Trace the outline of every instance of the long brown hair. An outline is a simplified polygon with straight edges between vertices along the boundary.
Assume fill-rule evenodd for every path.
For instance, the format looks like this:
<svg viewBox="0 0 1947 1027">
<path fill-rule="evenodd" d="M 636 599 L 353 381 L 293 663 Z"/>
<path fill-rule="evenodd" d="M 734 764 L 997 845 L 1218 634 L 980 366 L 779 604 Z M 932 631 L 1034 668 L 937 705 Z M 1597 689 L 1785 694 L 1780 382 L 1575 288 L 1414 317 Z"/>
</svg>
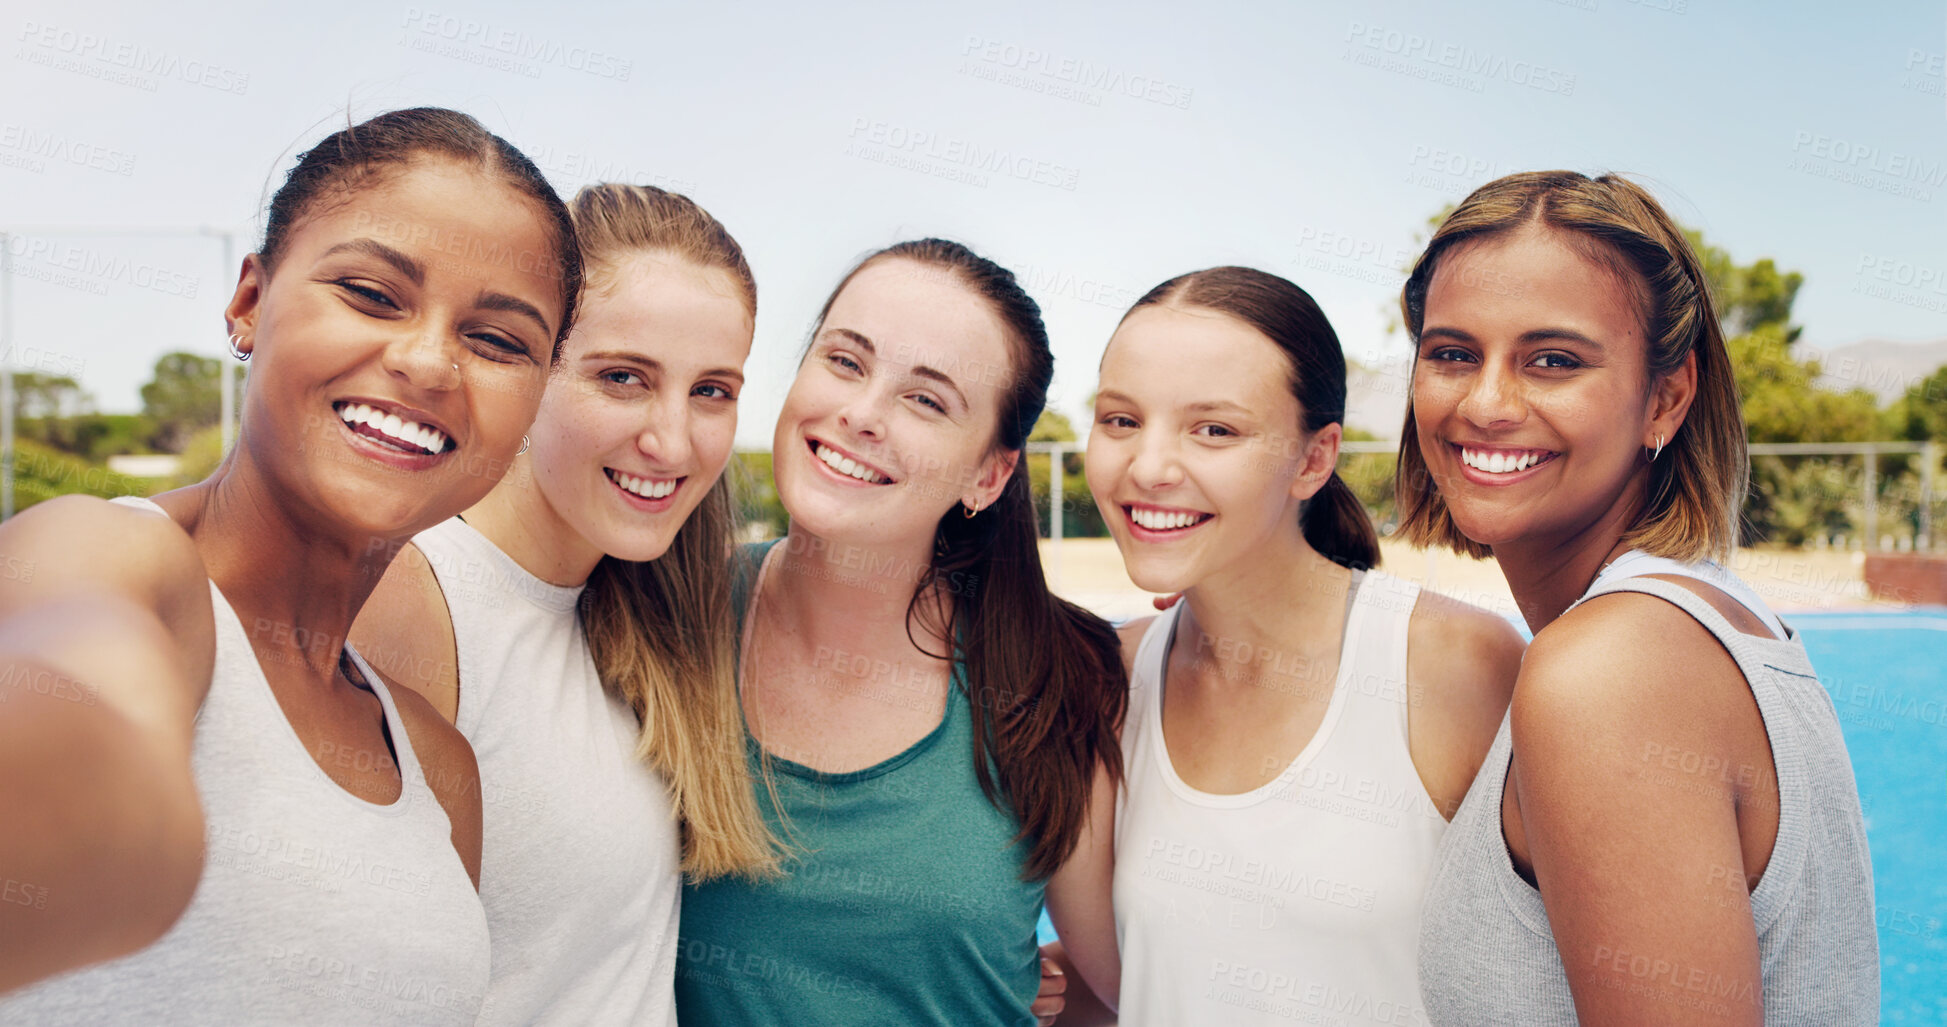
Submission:
<svg viewBox="0 0 1947 1027">
<path fill-rule="evenodd" d="M 734 682 L 735 639 L 730 570 L 734 509 L 729 483 L 721 475 L 676 533 L 668 550 L 657 559 L 637 563 L 604 556 L 591 574 L 580 609 L 583 629 L 603 684 L 630 705 L 643 725 L 637 753 L 664 776 L 682 827 L 684 873 L 694 882 L 734 874 L 757 879 L 778 873 L 777 843 L 758 810 L 746 759 L 743 720 Z M 653 187 L 610 183 L 586 187 L 573 200 L 572 209 L 593 291 L 613 287 L 614 268 L 633 253 L 664 253 L 728 273 L 754 320 L 756 299 L 754 278 L 739 246 L 719 222 L 688 198 Z"/>
<path fill-rule="evenodd" d="M 1405 324 L 1416 348 L 1423 328 L 1427 293 L 1442 257 L 1460 246 L 1508 233 L 1533 223 L 1555 231 L 1591 259 L 1613 269 L 1636 295 L 1648 345 L 1649 387 L 1695 354 L 1698 392 L 1661 458 L 1651 462 L 1647 503 L 1621 540 L 1657 556 L 1683 561 L 1727 555 L 1736 544 L 1740 509 L 1749 484 L 1747 439 L 1733 371 L 1702 263 L 1675 222 L 1645 189 L 1613 173 L 1593 179 L 1572 171 L 1514 173 L 1489 183 L 1472 192 L 1439 226 L 1404 286 L 1401 303 Z M 1443 545 L 1478 558 L 1490 555 L 1490 548 L 1465 537 L 1455 525 L 1420 452 L 1410 393 L 1395 474 L 1401 535 L 1417 545 Z"/>
<path fill-rule="evenodd" d="M 1284 278 L 1250 267 L 1222 266 L 1177 276 L 1156 286 L 1137 301 L 1123 319 L 1151 304 L 1199 307 L 1235 318 L 1269 339 L 1288 358 L 1290 391 L 1300 404 L 1303 430 L 1309 433 L 1343 421 L 1347 387 L 1345 361 L 1338 337 L 1322 310 L 1306 291 Z M 1300 518 L 1304 538 L 1312 548 L 1341 565 L 1357 568 L 1377 567 L 1381 558 L 1375 527 L 1356 496 L 1335 470 L 1318 493 L 1305 502 Z"/>
<path fill-rule="evenodd" d="M 941 607 L 928 598 L 945 594 L 949 623 L 925 625 L 945 639 L 956 639 L 968 679 L 976 776 L 988 800 L 1012 811 L 1031 847 L 1023 876 L 1045 880 L 1072 854 L 1084 827 L 1096 766 L 1105 766 L 1114 781 L 1121 778 L 1121 754 L 1116 732 L 1126 707 L 1127 689 L 1117 634 L 1103 619 L 1049 592 L 1039 557 L 1037 521 L 1024 459 L 1018 461 L 998 500 L 969 518 L 955 505 L 937 525 L 934 555 L 907 608 L 907 633 Z M 905 260 L 951 276 L 985 300 L 1007 330 L 1012 357 L 993 446 L 1020 453 L 1046 402 L 1054 361 L 1039 308 L 1011 272 L 956 242 L 926 239 L 899 243 L 867 257 L 840 282 L 817 319 L 821 327 L 839 293 L 861 269 L 887 260 Z"/>
</svg>

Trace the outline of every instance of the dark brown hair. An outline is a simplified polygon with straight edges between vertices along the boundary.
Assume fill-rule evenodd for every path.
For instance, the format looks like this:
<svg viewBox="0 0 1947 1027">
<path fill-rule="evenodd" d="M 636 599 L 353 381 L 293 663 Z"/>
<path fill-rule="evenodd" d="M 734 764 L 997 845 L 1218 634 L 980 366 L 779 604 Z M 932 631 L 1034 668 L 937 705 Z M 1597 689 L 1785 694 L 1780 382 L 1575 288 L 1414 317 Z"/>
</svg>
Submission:
<svg viewBox="0 0 1947 1027">
<path fill-rule="evenodd" d="M 732 610 L 730 561 L 735 507 L 726 475 L 720 475 L 677 531 L 666 553 L 651 561 L 635 562 L 604 555 L 592 572 L 579 610 L 585 634 L 603 684 L 634 709 L 642 728 L 637 751 L 667 781 L 672 807 L 681 821 L 684 874 L 694 883 L 732 875 L 758 880 L 778 873 L 777 844 L 757 807 L 745 750 L 745 733 L 735 678 L 736 621 Z M 574 197 L 572 209 L 591 294 L 600 297 L 618 284 L 609 276 L 632 255 L 665 253 L 730 275 L 751 318 L 755 318 L 756 284 L 740 246 L 721 223 L 687 197 L 648 186 L 606 183 L 585 187 Z"/>
<path fill-rule="evenodd" d="M 1459 247 L 1501 236 L 1534 224 L 1556 232 L 1585 256 L 1612 270 L 1636 299 L 1648 345 L 1648 387 L 1695 355 L 1698 392 L 1661 459 L 1651 461 L 1647 501 L 1622 540 L 1651 554 L 1685 562 L 1729 553 L 1737 541 L 1739 512 L 1749 482 L 1747 439 L 1732 367 L 1702 264 L 1674 220 L 1643 187 L 1611 173 L 1594 179 L 1568 170 L 1507 175 L 1475 190 L 1440 224 L 1404 286 L 1401 302 L 1405 325 L 1416 349 L 1424 323 L 1427 293 L 1443 257 Z M 1460 533 L 1426 468 L 1409 394 L 1395 475 L 1401 535 L 1417 545 L 1445 545 L 1458 552 L 1484 558 L 1492 551 Z"/>
<path fill-rule="evenodd" d="M 582 263 L 568 209 L 537 167 L 522 152 L 466 114 L 443 108 L 423 107 L 386 112 L 332 134 L 301 155 L 270 202 L 260 257 L 267 272 L 273 273 L 295 227 L 320 206 L 389 180 L 389 176 L 426 157 L 444 158 L 495 176 L 536 203 L 547 218 L 555 253 L 549 255 L 560 282 L 564 314 L 554 341 L 555 358 L 572 326 L 582 279 Z"/>
<path fill-rule="evenodd" d="M 1347 387 L 1345 358 L 1335 330 L 1308 292 L 1284 278 L 1251 267 L 1223 266 L 1177 276 L 1150 289 L 1123 317 L 1152 304 L 1204 308 L 1240 320 L 1275 344 L 1288 360 L 1290 390 L 1300 404 L 1303 430 L 1309 434 L 1343 421 Z M 1335 470 L 1320 491 L 1304 504 L 1300 517 L 1304 538 L 1312 548 L 1341 565 L 1358 568 L 1377 567 L 1381 558 L 1375 529 L 1361 502 Z"/>
<path fill-rule="evenodd" d="M 1100 764 L 1119 782 L 1122 768 L 1117 732 L 1128 698 L 1117 633 L 1103 619 L 1049 592 L 1039 557 L 1037 522 L 1024 459 L 1020 459 L 996 501 L 969 519 L 956 504 L 937 524 L 933 560 L 908 606 L 907 628 L 931 606 L 926 597 L 943 592 L 951 599 L 948 624 L 928 625 L 946 639 L 956 639 L 969 684 L 976 775 L 989 801 L 1011 808 L 1031 849 L 1023 875 L 1045 880 L 1072 854 L 1085 825 L 1095 770 Z M 820 328 L 840 292 L 861 269 L 900 259 L 952 277 L 986 301 L 1006 329 L 1014 362 L 1006 376 L 994 448 L 1020 452 L 1045 405 L 1054 360 L 1039 308 L 1010 271 L 956 243 L 934 238 L 898 243 L 867 257 L 841 281 L 817 319 Z"/>
</svg>

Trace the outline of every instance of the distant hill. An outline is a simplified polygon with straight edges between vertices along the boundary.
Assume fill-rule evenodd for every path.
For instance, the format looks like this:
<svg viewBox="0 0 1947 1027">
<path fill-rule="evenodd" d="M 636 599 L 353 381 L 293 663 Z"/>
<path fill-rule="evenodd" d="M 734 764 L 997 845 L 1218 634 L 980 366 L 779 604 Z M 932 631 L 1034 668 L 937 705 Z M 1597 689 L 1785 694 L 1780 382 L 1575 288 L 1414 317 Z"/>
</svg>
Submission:
<svg viewBox="0 0 1947 1027">
<path fill-rule="evenodd" d="M 1816 356 L 1821 360 L 1823 375 L 1816 381 L 1819 385 L 1837 390 L 1864 388 L 1873 393 L 1882 405 L 1902 395 L 1912 385 L 1926 378 L 1947 362 L 1947 337 L 1932 342 L 1904 343 L 1879 340 L 1866 340 L 1823 351 L 1801 346 L 1800 357 Z"/>
</svg>

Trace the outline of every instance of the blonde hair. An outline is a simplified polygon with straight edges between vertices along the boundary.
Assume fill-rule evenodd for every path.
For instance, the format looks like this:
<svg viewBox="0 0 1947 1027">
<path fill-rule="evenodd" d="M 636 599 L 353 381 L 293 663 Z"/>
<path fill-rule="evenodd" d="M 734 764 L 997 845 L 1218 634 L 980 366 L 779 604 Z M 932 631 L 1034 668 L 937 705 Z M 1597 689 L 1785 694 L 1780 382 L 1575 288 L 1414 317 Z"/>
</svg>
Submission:
<svg viewBox="0 0 1947 1027">
<path fill-rule="evenodd" d="M 735 681 L 736 641 L 731 596 L 734 507 L 729 483 L 721 475 L 677 532 L 668 551 L 654 561 L 632 562 L 604 556 L 592 573 L 580 607 L 581 621 L 598 671 L 606 687 L 631 706 L 642 724 L 637 754 L 663 775 L 682 826 L 682 870 L 692 882 L 733 875 L 756 879 L 779 873 L 778 844 L 758 809 L 747 761 L 744 724 Z M 570 204 L 591 289 L 614 288 L 613 272 L 630 254 L 665 253 L 727 272 L 738 285 L 748 313 L 755 317 L 755 283 L 740 247 L 719 222 L 688 198 L 653 187 L 606 183 L 583 188 Z"/>
<path fill-rule="evenodd" d="M 1401 303 L 1405 325 L 1416 347 L 1423 327 L 1427 292 L 1442 257 L 1456 248 L 1535 225 L 1553 229 L 1585 256 L 1610 268 L 1634 295 L 1643 319 L 1651 384 L 1696 356 L 1697 391 L 1684 421 L 1650 468 L 1648 502 L 1623 535 L 1623 542 L 1652 554 L 1685 562 L 1728 555 L 1739 538 L 1740 509 L 1749 483 L 1747 440 L 1732 367 L 1701 262 L 1670 215 L 1641 186 L 1610 173 L 1594 179 L 1571 171 L 1546 171 L 1507 175 L 1475 190 L 1440 224 L 1404 286 Z M 1426 468 L 1409 393 L 1396 471 L 1399 535 L 1418 546 L 1442 545 L 1480 559 L 1492 551 L 1461 533 Z"/>
</svg>

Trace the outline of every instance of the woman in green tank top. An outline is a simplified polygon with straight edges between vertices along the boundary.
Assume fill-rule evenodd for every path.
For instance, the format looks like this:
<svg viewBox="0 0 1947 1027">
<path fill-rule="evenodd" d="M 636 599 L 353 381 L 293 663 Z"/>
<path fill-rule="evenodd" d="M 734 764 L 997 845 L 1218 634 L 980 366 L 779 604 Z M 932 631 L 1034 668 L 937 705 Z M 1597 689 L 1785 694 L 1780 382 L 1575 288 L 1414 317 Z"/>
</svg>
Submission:
<svg viewBox="0 0 1947 1027">
<path fill-rule="evenodd" d="M 1113 783 L 1121 770 L 1115 732 L 1127 695 L 1117 639 L 1109 625 L 1046 590 L 1022 448 L 1045 402 L 1053 361 L 1038 308 L 1008 272 L 957 244 L 926 239 L 881 250 L 852 270 L 826 305 L 776 426 L 773 473 L 792 525 L 784 540 L 739 554 L 740 691 L 761 807 L 790 850 L 781 880 L 718 880 L 686 891 L 677 974 L 678 1013 L 685 1024 L 1032 1024 L 1038 969 L 1035 927 L 1045 899 L 1076 965 L 1096 990 L 1114 995 L 1119 975 L 1109 900 Z"/>
</svg>

